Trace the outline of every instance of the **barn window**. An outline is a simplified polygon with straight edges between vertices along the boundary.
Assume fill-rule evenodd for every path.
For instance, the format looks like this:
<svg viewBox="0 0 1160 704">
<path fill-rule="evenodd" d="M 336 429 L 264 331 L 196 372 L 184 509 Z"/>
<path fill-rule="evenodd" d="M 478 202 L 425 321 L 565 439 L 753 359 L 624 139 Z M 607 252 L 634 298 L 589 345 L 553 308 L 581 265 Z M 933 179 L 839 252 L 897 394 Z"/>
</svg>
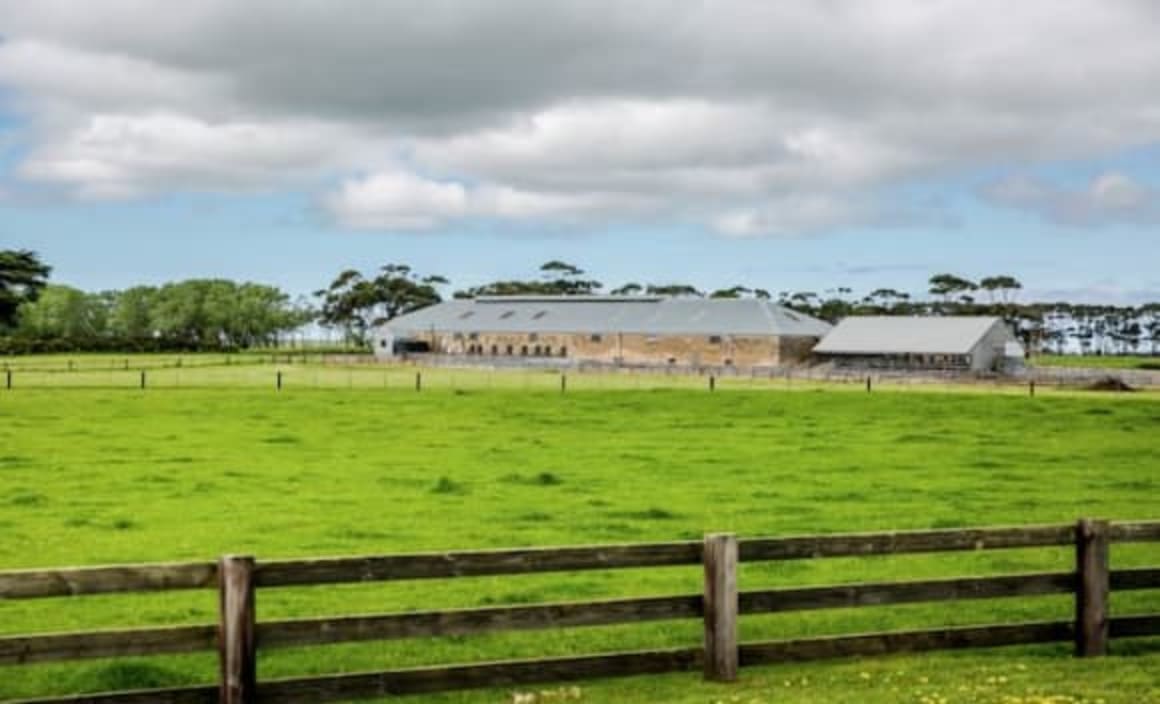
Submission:
<svg viewBox="0 0 1160 704">
<path fill-rule="evenodd" d="M 552 349 L 550 345 L 546 345 L 544 348 L 544 355 L 547 356 L 551 356 L 552 352 Z"/>
<path fill-rule="evenodd" d="M 523 345 L 522 347 L 521 345 L 521 356 L 527 356 L 528 354 L 528 347 L 527 345 Z"/>
<path fill-rule="evenodd" d="M 541 354 L 541 346 L 539 345 L 535 345 L 533 349 L 533 352 L 534 356 L 540 356 Z"/>
<path fill-rule="evenodd" d="M 498 354 L 498 346 L 494 344 L 492 345 L 491 346 L 491 355 L 493 356 L 497 356 Z"/>
<path fill-rule="evenodd" d="M 562 346 L 559 351 L 559 356 L 562 357 L 566 357 L 567 355 L 567 348 L 566 346 Z"/>
<path fill-rule="evenodd" d="M 379 340 L 379 345 L 381 348 L 385 348 L 389 345 L 388 344 L 387 340 L 384 338 Z"/>
<path fill-rule="evenodd" d="M 507 345 L 506 348 L 506 353 L 508 356 L 512 356 L 514 354 L 514 350 L 513 345 Z"/>
<path fill-rule="evenodd" d="M 711 344 L 722 344 L 722 337 L 719 335 L 710 335 L 707 341 Z"/>
<path fill-rule="evenodd" d="M 590 341 L 596 343 L 602 342 L 602 335 L 600 334 L 592 334 L 590 337 Z"/>
<path fill-rule="evenodd" d="M 724 361 L 724 365 L 727 366 L 732 366 L 734 361 L 730 358 L 726 358 Z"/>
<path fill-rule="evenodd" d="M 670 365 L 675 365 L 677 361 L 675 357 L 669 357 L 666 362 Z"/>
</svg>

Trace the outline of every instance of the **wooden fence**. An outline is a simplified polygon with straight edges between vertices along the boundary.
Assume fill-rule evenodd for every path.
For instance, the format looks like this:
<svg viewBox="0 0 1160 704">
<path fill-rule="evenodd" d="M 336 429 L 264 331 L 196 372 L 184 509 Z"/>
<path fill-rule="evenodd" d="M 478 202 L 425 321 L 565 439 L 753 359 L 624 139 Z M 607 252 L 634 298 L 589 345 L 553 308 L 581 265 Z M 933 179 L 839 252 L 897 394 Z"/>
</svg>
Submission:
<svg viewBox="0 0 1160 704">
<path fill-rule="evenodd" d="M 328 701 L 701 669 L 708 679 L 732 681 L 740 667 L 772 663 L 931 650 L 1072 641 L 1079 657 L 1106 654 L 1109 638 L 1160 635 L 1160 613 L 1111 617 L 1108 608 L 1110 590 L 1160 589 L 1160 567 L 1109 570 L 1111 543 L 1160 541 L 1160 521 L 1117 523 L 1085 519 L 1063 525 L 740 539 L 730 534 L 708 535 L 704 541 L 269 561 L 231 555 L 214 562 L 0 572 L 0 599 L 23 599 L 131 592 L 216 588 L 221 598 L 218 624 L 141 629 L 0 637 L 0 665 L 218 650 L 221 672 L 218 684 L 26 700 L 25 704 L 166 704 Z M 255 590 L 273 587 L 685 565 L 704 565 L 704 590 L 702 594 L 260 622 L 255 619 Z M 257 649 L 349 642 L 612 624 L 678 619 L 704 620 L 704 642 L 697 647 L 417 668 L 258 682 L 255 664 Z M 838 557 L 1065 546 L 1075 546 L 1076 570 L 994 576 L 751 591 L 738 591 L 737 563 Z M 1075 594 L 1075 619 L 889 632 L 739 644 L 738 615 L 1066 593 Z"/>
</svg>

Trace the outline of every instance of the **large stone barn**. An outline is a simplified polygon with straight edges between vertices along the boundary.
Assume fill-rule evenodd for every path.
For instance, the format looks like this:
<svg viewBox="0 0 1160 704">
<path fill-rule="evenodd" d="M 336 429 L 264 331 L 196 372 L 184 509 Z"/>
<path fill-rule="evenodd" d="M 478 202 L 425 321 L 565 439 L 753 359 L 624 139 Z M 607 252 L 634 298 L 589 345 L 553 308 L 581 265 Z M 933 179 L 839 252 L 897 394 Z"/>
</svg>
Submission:
<svg viewBox="0 0 1160 704">
<path fill-rule="evenodd" d="M 1000 371 L 1022 362 L 1024 350 L 1008 325 L 1001 318 L 977 316 L 851 316 L 840 321 L 813 350 L 816 358 L 840 368 L 892 369 L 905 370 Z"/>
<path fill-rule="evenodd" d="M 760 299 L 688 299 L 640 296 L 499 296 L 443 302 L 394 319 L 378 330 L 374 340 L 376 354 L 382 358 L 428 354 L 474 358 L 481 362 L 569 363 L 588 362 L 637 366 L 719 366 L 752 367 L 791 364 L 806 360 L 817 341 L 831 328 L 827 323 Z"/>
</svg>

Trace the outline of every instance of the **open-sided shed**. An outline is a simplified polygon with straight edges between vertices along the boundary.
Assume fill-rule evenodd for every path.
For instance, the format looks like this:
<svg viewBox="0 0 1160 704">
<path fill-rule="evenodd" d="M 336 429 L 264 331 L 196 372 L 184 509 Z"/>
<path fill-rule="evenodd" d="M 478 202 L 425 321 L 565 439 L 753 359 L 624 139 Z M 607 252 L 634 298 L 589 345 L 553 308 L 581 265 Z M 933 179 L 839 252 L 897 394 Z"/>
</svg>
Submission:
<svg viewBox="0 0 1160 704">
<path fill-rule="evenodd" d="M 935 369 L 985 371 L 997 371 L 1022 361 L 1023 349 L 1008 325 L 1001 318 L 980 316 L 851 316 L 839 322 L 814 349 L 815 358 L 846 368 L 899 369 Z"/>
</svg>

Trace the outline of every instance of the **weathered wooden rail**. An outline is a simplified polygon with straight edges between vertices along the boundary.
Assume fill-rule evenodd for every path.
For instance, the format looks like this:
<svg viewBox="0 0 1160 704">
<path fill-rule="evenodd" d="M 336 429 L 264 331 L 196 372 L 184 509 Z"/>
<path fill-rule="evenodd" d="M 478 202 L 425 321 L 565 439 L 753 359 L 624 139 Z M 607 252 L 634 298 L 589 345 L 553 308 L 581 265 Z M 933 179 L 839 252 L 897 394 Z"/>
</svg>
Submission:
<svg viewBox="0 0 1160 704">
<path fill-rule="evenodd" d="M 700 541 L 629 545 L 485 551 L 256 562 L 253 558 L 229 556 L 213 562 L 0 572 L 0 599 L 32 599 L 114 593 L 217 588 L 220 596 L 219 624 L 0 637 L 0 666 L 218 650 L 221 674 L 218 684 L 25 700 L 27 704 L 98 704 L 323 701 L 702 669 L 707 679 L 734 680 L 739 667 L 770 663 L 919 651 L 1073 641 L 1078 656 L 1104 655 L 1110 638 L 1160 635 L 1160 613 L 1110 617 L 1109 592 L 1160 588 L 1160 567 L 1109 570 L 1111 543 L 1160 541 L 1160 521 L 1117 523 L 1085 519 L 1071 525 L 739 539 L 732 535 L 711 535 Z M 671 596 L 255 622 L 255 593 L 258 588 L 684 565 L 704 565 L 704 593 Z M 698 647 L 418 668 L 258 682 L 256 650 L 336 643 L 600 625 L 677 619 L 704 620 L 704 642 Z M 888 632 L 739 644 L 737 633 L 738 615 L 1074 593 L 1077 613 L 1068 620 Z M 1075 570 L 931 580 L 739 591 L 737 563 L 837 557 L 1045 547 L 1075 546 Z"/>
</svg>

